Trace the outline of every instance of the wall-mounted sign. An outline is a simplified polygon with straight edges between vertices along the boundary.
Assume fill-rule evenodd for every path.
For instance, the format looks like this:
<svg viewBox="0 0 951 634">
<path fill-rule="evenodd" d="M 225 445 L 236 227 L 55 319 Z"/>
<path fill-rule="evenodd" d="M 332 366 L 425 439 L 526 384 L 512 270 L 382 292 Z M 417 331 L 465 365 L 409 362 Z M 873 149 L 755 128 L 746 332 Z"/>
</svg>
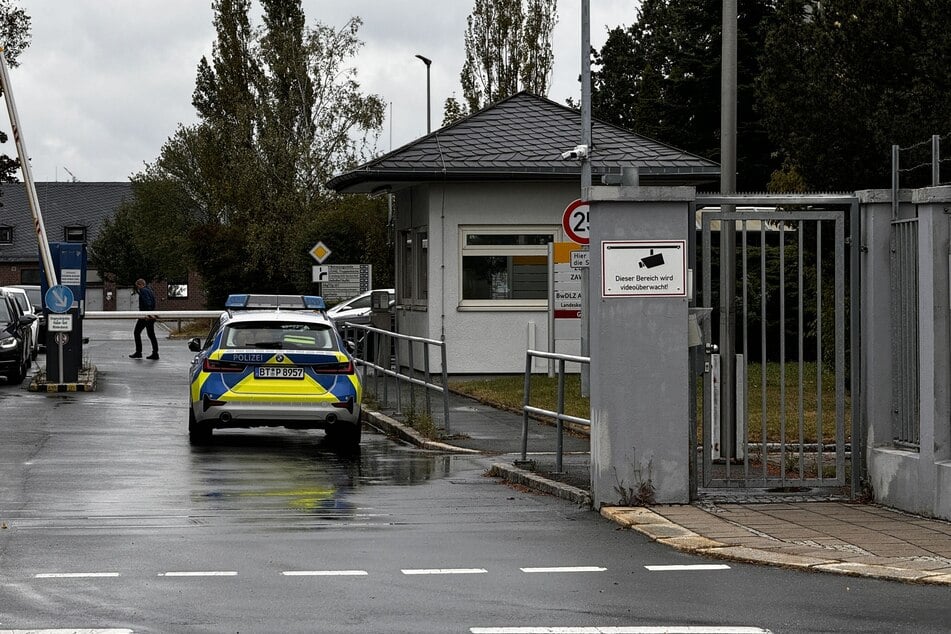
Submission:
<svg viewBox="0 0 951 634">
<path fill-rule="evenodd" d="M 602 297 L 687 297 L 687 249 L 685 240 L 639 240 L 635 241 L 605 241 L 601 243 L 602 255 Z"/>
</svg>

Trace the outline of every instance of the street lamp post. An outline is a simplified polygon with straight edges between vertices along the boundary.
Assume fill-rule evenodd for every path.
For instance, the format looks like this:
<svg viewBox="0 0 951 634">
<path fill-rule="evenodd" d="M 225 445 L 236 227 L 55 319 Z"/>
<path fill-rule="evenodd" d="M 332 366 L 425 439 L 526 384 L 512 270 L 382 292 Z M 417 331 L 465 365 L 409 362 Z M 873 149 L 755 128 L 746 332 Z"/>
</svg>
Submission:
<svg viewBox="0 0 951 634">
<path fill-rule="evenodd" d="M 431 107 L 430 88 L 430 68 L 432 60 L 422 55 L 418 54 L 414 56 L 419 59 L 426 65 L 427 83 L 427 134 L 431 133 L 431 112 L 430 105 Z"/>
</svg>

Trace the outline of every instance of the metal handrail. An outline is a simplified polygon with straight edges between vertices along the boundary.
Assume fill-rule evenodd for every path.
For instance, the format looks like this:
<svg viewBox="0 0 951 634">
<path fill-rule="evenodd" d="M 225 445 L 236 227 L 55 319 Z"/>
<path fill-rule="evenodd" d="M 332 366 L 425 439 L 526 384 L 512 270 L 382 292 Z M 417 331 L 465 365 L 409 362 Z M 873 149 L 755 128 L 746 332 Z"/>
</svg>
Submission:
<svg viewBox="0 0 951 634">
<path fill-rule="evenodd" d="M 415 409 L 415 396 L 414 385 L 425 388 L 426 413 L 431 416 L 432 409 L 430 392 L 442 393 L 445 434 L 450 436 L 449 395 L 446 364 L 447 359 L 446 342 L 415 336 L 402 334 L 368 325 L 345 322 L 340 325 L 342 338 L 346 339 L 349 331 L 360 330 L 367 333 L 362 342 L 354 352 L 355 363 L 366 368 L 374 368 L 377 384 L 381 375 L 396 378 L 397 415 L 401 413 L 402 408 L 400 382 L 404 381 L 410 385 L 410 407 Z M 441 384 L 432 382 L 429 351 L 432 345 L 440 350 L 440 364 Z M 423 344 L 423 379 L 415 377 L 414 343 Z M 407 341 L 408 362 L 409 374 L 403 373 L 400 361 L 400 341 Z M 377 355 L 377 360 L 366 359 L 368 342 L 370 334 L 374 335 L 374 349 Z M 388 353 L 385 366 L 378 362 L 381 350 L 394 350 L 392 369 Z M 387 382 L 383 381 L 383 401 L 388 402 Z M 367 373 L 364 369 L 364 380 Z"/>
<path fill-rule="evenodd" d="M 557 432 L 556 451 L 556 462 L 555 471 L 560 474 L 563 469 L 563 422 L 567 421 L 582 425 L 590 426 L 590 420 L 564 414 L 565 362 L 582 363 L 590 363 L 590 357 L 570 355 L 533 350 L 529 349 L 526 353 L 526 365 L 524 383 L 522 440 L 521 445 L 521 461 L 527 460 L 528 430 L 529 414 L 547 416 L 555 419 Z M 558 361 L 558 378 L 557 407 L 556 411 L 547 410 L 529 405 L 531 390 L 532 359 L 537 357 Z"/>
</svg>

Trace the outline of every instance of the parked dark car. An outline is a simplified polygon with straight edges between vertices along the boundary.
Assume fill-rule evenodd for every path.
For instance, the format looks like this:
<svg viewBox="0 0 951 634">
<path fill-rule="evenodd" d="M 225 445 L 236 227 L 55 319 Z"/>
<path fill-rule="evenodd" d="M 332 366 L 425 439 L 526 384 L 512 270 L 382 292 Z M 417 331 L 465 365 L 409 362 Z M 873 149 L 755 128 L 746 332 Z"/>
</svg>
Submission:
<svg viewBox="0 0 951 634">
<path fill-rule="evenodd" d="M 29 299 L 33 306 L 34 312 L 37 316 L 38 328 L 38 351 L 45 351 L 46 345 L 47 329 L 46 318 L 43 308 L 43 302 L 41 292 L 41 287 L 37 285 L 16 284 L 11 286 L 14 288 L 19 288 L 25 290 Z"/>
<path fill-rule="evenodd" d="M 29 344 L 31 335 L 30 331 L 32 323 L 37 318 L 31 314 L 22 314 L 13 298 L 7 293 L 0 290 L 0 375 L 6 376 L 8 383 L 18 385 L 24 380 L 32 365 L 32 358 Z"/>
</svg>

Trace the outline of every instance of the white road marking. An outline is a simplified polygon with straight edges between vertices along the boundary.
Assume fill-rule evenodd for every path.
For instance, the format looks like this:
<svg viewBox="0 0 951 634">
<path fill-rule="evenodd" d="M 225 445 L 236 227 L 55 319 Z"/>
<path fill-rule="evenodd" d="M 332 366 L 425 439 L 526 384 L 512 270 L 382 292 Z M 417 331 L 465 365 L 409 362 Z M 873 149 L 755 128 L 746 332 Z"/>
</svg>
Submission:
<svg viewBox="0 0 951 634">
<path fill-rule="evenodd" d="M 592 627 L 533 627 L 469 627 L 470 634 L 771 634 L 771 631 L 760 627 L 691 625 L 674 627 L 656 626 L 625 626 Z"/>
<path fill-rule="evenodd" d="M 463 574 L 480 574 L 487 573 L 487 569 L 477 568 L 460 568 L 456 569 L 404 569 L 400 571 L 405 575 L 440 575 Z"/>
<path fill-rule="evenodd" d="M 0 630 L 0 634 L 133 634 L 133 630 L 129 629 L 83 629 L 69 628 L 67 629 L 43 629 L 39 630 L 35 629 L 25 630 Z"/>
<path fill-rule="evenodd" d="M 607 568 L 594 566 L 576 566 L 574 567 L 549 567 L 521 568 L 520 571 L 527 573 L 550 573 L 573 572 L 603 572 L 607 570 Z"/>
<path fill-rule="evenodd" d="M 33 576 L 38 579 L 69 578 L 96 578 L 119 577 L 121 573 L 115 572 L 77 572 L 73 573 L 39 573 Z"/>
<path fill-rule="evenodd" d="M 159 577 L 218 577 L 237 576 L 237 571 L 170 571 L 172 572 L 159 573 Z"/>
<path fill-rule="evenodd" d="M 296 570 L 292 571 L 284 571 L 280 573 L 285 576 L 367 576 L 369 572 L 361 570 L 313 570 L 309 571 L 303 570 Z"/>
<path fill-rule="evenodd" d="M 697 564 L 693 565 L 648 565 L 644 567 L 650 571 L 692 571 L 715 570 L 725 570 L 730 569 L 730 566 L 725 564 Z"/>
</svg>

